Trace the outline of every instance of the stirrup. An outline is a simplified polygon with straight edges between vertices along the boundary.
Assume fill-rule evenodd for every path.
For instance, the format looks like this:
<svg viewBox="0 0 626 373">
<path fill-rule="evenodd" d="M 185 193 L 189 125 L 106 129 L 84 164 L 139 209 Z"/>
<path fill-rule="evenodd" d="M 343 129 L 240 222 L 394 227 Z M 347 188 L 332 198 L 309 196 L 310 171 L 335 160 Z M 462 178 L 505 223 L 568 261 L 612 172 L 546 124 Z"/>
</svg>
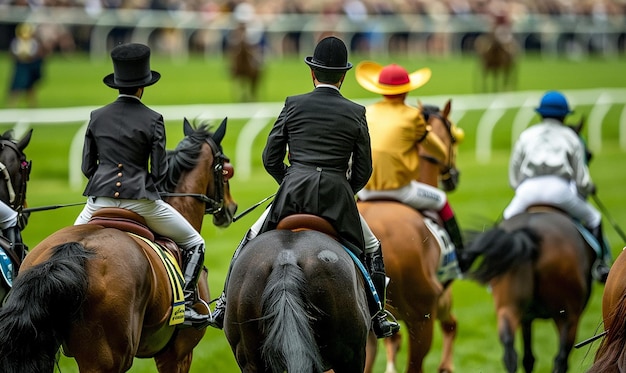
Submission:
<svg viewBox="0 0 626 373">
<path fill-rule="evenodd" d="M 377 312 L 372 318 L 372 328 L 377 338 L 384 338 L 389 337 L 397 333 L 400 329 L 400 325 L 392 314 L 388 311 L 383 309 Z M 391 320 L 387 319 L 390 318 Z"/>
<path fill-rule="evenodd" d="M 209 326 L 219 329 L 223 329 L 224 323 L 226 304 L 225 295 L 223 292 L 215 301 L 215 308 L 211 315 L 211 319 L 209 323 Z"/>
<path fill-rule="evenodd" d="M 599 282 L 603 284 L 606 283 L 607 278 L 610 270 L 609 266 L 601 260 L 596 260 L 592 265 L 591 274 L 594 279 Z"/>
</svg>

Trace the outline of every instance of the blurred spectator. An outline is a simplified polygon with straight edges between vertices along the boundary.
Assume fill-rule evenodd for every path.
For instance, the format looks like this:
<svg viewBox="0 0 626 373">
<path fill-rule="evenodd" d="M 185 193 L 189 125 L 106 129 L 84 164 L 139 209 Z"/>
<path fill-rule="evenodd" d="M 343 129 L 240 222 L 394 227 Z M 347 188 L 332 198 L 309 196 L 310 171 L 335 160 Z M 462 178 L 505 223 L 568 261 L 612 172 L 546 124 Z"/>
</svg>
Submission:
<svg viewBox="0 0 626 373">
<path fill-rule="evenodd" d="M 10 47 L 10 53 L 13 59 L 13 68 L 12 77 L 9 89 L 7 104 L 10 107 L 15 107 L 18 103 L 20 96 L 24 95 L 26 102 L 29 107 L 36 107 L 37 103 L 36 90 L 38 83 L 42 78 L 42 67 L 45 54 L 45 51 L 41 43 L 36 36 L 34 25 L 23 23 L 16 27 L 16 36 L 12 41 Z"/>
</svg>

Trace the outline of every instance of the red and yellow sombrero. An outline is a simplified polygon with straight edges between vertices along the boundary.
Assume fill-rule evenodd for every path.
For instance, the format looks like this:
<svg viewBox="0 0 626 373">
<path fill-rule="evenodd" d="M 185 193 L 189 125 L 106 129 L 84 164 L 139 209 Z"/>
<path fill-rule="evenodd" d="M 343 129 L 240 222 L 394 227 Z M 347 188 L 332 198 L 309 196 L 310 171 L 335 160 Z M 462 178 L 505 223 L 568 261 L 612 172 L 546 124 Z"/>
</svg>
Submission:
<svg viewBox="0 0 626 373">
<path fill-rule="evenodd" d="M 421 87 L 428 82 L 431 76 L 431 70 L 428 68 L 422 68 L 410 74 L 401 66 L 394 64 L 383 66 L 377 63 L 370 61 L 363 61 L 357 65 L 355 73 L 357 81 L 362 87 L 369 91 L 384 95 L 395 95 L 405 93 Z"/>
</svg>

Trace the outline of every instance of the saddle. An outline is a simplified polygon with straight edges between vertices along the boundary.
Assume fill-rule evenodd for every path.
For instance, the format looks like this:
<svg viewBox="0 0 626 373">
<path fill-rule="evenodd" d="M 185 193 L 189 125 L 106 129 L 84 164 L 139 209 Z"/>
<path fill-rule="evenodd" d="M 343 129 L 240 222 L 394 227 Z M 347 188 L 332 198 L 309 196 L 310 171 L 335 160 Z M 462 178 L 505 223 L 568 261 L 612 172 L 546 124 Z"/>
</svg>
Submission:
<svg viewBox="0 0 626 373">
<path fill-rule="evenodd" d="M 94 224 L 109 228 L 113 228 L 132 233 L 154 242 L 158 244 L 168 251 L 176 260 L 179 265 L 182 264 L 182 254 L 180 249 L 176 243 L 168 237 L 158 236 L 148 227 L 144 218 L 140 215 L 128 209 L 109 207 L 111 208 L 101 208 L 94 213 L 88 224 Z"/>
<path fill-rule="evenodd" d="M 293 214 L 281 219 L 276 228 L 277 229 L 282 229 L 295 231 L 314 230 L 328 235 L 336 240 L 339 240 L 339 236 L 335 228 L 325 219 L 319 216 L 311 214 Z"/>
</svg>

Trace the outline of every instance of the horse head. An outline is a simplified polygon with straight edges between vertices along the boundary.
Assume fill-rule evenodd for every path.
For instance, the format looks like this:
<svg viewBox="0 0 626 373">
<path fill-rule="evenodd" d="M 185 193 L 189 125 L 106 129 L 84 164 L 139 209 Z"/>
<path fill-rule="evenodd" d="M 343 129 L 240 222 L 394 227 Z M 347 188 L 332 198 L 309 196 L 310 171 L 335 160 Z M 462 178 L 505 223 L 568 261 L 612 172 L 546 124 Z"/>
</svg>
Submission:
<svg viewBox="0 0 626 373">
<path fill-rule="evenodd" d="M 33 131 L 31 128 L 18 142 L 13 138 L 13 134 L 11 130 L 5 132 L 0 138 L 0 169 L 4 181 L 0 183 L 0 199 L 15 210 L 19 210 L 23 208 L 26 200 L 26 189 L 31 167 L 31 161 L 28 161 L 24 151 L 30 141 Z"/>
<path fill-rule="evenodd" d="M 224 228 L 229 226 L 232 222 L 237 206 L 230 192 L 229 182 L 234 174 L 234 169 L 229 158 L 225 155 L 221 144 L 226 132 L 227 117 L 225 118 L 214 132 L 209 131 L 204 123 L 195 129 L 185 117 L 183 124 L 184 138 L 173 151 L 168 152 L 168 176 L 164 183 L 163 189 L 174 192 L 165 194 L 170 197 L 190 197 L 205 204 L 202 208 L 193 209 L 194 213 L 189 213 L 186 217 L 196 229 L 200 229 L 204 215 L 213 214 L 213 224 L 218 227 Z M 170 201 L 175 206 L 181 206 L 186 202 L 180 201 Z M 187 211 L 190 209 L 178 209 Z"/>
<path fill-rule="evenodd" d="M 418 101 L 418 106 L 430 128 L 442 141 L 446 147 L 448 152 L 447 160 L 443 160 L 437 159 L 429 154 L 425 150 L 420 150 L 420 157 L 428 163 L 433 164 L 437 166 L 438 172 L 435 176 L 427 175 L 427 167 L 420 166 L 420 179 L 425 182 L 434 186 L 441 184 L 442 189 L 448 192 L 456 189 L 459 181 L 459 171 L 456 166 L 456 156 L 458 144 L 462 142 L 464 138 L 464 131 L 455 125 L 450 118 L 451 106 L 451 100 L 447 100 L 443 110 L 436 106 L 432 105 L 424 105 Z"/>
</svg>

